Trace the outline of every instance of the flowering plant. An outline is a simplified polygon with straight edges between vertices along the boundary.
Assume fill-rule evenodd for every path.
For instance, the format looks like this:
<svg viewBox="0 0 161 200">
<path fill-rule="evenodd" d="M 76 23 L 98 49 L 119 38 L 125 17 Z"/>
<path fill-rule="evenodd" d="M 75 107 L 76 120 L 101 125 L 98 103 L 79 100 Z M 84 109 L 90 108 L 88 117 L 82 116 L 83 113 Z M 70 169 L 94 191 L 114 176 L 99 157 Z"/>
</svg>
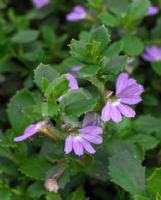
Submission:
<svg viewBox="0 0 161 200">
<path fill-rule="evenodd" d="M 160 104 L 158 100 L 160 93 L 161 58 L 158 35 L 159 25 L 151 29 L 151 38 L 149 39 L 143 22 L 149 19 L 157 18 L 159 14 L 159 7 L 152 5 L 149 0 L 144 0 L 144 4 L 139 0 L 127 1 L 111 0 L 107 1 L 99 0 L 90 0 L 85 4 L 67 4 L 61 4 L 57 1 L 39 1 L 33 0 L 28 7 L 22 7 L 27 12 L 21 16 L 21 8 L 16 14 L 16 9 L 9 10 L 9 4 L 4 4 L 8 10 L 7 15 L 12 26 L 7 25 L 5 15 L 0 23 L 5 24 L 2 30 L 2 35 L 5 39 L 4 44 L 0 42 L 4 50 L 0 64 L 0 69 L 4 77 L 12 77 L 13 84 L 18 79 L 18 85 L 12 84 L 12 91 L 6 90 L 9 95 L 4 96 L 5 88 L 2 88 L 3 106 L 8 101 L 6 111 L 11 128 L 5 128 L 9 126 L 6 117 L 0 135 L 0 174 L 2 178 L 0 182 L 0 199 L 7 200 L 19 200 L 23 199 L 32 200 L 50 199 L 60 200 L 115 199 L 120 200 L 127 199 L 142 200 L 161 199 L 161 186 L 160 181 L 161 175 L 160 148 L 160 133 L 161 129 L 159 112 Z M 2 79 L 6 86 L 9 80 Z M 9 63 L 14 69 L 7 68 Z"/>
</svg>

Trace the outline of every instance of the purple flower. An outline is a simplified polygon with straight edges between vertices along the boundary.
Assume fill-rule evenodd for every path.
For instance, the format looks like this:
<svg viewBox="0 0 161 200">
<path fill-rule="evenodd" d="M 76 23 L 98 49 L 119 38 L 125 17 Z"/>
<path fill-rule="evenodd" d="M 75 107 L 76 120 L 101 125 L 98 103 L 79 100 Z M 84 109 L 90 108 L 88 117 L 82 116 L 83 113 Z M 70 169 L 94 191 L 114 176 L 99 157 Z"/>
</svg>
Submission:
<svg viewBox="0 0 161 200">
<path fill-rule="evenodd" d="M 79 66 L 74 66 L 70 69 L 74 72 L 79 72 L 81 69 L 81 67 Z"/>
<path fill-rule="evenodd" d="M 66 20 L 69 21 L 78 21 L 86 18 L 86 12 L 84 8 L 82 6 L 78 5 L 74 7 L 72 11 L 71 13 L 70 11 L 70 13 L 66 15 Z"/>
<path fill-rule="evenodd" d="M 35 123 L 37 124 L 32 124 L 27 127 L 24 131 L 24 134 L 21 136 L 14 138 L 15 143 L 16 142 L 20 142 L 29 138 L 34 135 L 38 132 L 39 132 L 40 128 L 41 127 L 46 125 L 47 123 L 47 121 L 41 121 L 39 122 Z"/>
<path fill-rule="evenodd" d="M 43 7 L 49 3 L 49 0 L 32 0 L 34 5 L 35 5 L 36 9 L 37 7 L 38 9 Z"/>
<path fill-rule="evenodd" d="M 102 111 L 101 118 L 104 122 L 108 121 L 111 119 L 115 122 L 117 123 L 121 121 L 122 119 L 122 115 L 126 117 L 130 118 L 135 116 L 135 111 L 127 105 L 137 104 L 142 100 L 140 96 L 143 91 L 143 86 L 137 83 L 135 79 L 131 78 L 129 78 L 127 73 L 121 73 L 118 78 L 116 82 L 116 92 L 115 96 L 110 97 L 107 102 Z"/>
<path fill-rule="evenodd" d="M 141 57 L 145 60 L 150 62 L 161 61 L 161 47 L 153 46 L 148 46 L 147 48 L 146 46 L 144 53 L 142 53 Z"/>
<path fill-rule="evenodd" d="M 159 11 L 158 7 L 154 6 L 150 6 L 147 13 L 147 16 L 151 16 L 156 15 Z"/>
<path fill-rule="evenodd" d="M 86 150 L 88 153 L 93 154 L 95 153 L 95 150 L 91 144 L 91 143 L 96 144 L 100 144 L 104 141 L 103 140 L 101 135 L 103 131 L 101 127 L 97 126 L 87 126 L 80 129 L 79 129 L 77 133 L 73 132 L 73 133 L 71 132 L 69 136 L 66 138 L 64 151 L 65 151 L 66 154 L 68 154 L 73 150 L 76 155 L 80 156 L 84 154 L 84 150 Z"/>
</svg>

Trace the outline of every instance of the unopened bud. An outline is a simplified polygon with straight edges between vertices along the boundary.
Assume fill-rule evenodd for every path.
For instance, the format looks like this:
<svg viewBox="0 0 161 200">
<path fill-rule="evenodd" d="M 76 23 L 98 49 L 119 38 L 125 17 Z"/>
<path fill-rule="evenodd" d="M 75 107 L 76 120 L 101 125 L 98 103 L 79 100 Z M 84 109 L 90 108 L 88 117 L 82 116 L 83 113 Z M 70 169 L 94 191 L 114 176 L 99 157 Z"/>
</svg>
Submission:
<svg viewBox="0 0 161 200">
<path fill-rule="evenodd" d="M 44 185 L 44 186 L 49 192 L 53 192 L 57 193 L 57 192 L 59 188 L 59 186 L 56 179 L 52 178 L 48 179 L 47 179 Z"/>
</svg>

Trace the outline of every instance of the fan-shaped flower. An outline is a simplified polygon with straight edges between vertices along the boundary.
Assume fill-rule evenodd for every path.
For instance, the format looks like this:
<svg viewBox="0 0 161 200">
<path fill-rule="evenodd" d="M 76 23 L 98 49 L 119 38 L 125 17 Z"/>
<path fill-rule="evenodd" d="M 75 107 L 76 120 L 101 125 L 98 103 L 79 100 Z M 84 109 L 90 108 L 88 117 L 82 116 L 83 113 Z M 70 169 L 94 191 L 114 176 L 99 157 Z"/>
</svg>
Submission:
<svg viewBox="0 0 161 200">
<path fill-rule="evenodd" d="M 80 156 L 84 154 L 84 150 L 86 150 L 88 153 L 93 154 L 95 153 L 95 150 L 91 144 L 91 143 L 96 144 L 101 144 L 103 140 L 101 135 L 103 131 L 101 127 L 97 126 L 87 126 L 80 129 L 79 129 L 77 133 L 73 132 L 73 133 L 71 132 L 69 136 L 66 138 L 64 151 L 65 151 L 66 154 L 68 154 L 73 150 L 76 155 Z"/>
<path fill-rule="evenodd" d="M 115 96 L 109 97 L 105 106 L 104 106 L 102 110 L 101 119 L 105 122 L 110 120 L 111 119 L 115 122 L 117 123 L 121 121 L 122 119 L 122 115 L 126 117 L 130 118 L 135 116 L 135 111 L 127 105 L 137 104 L 141 101 L 141 97 L 140 96 L 143 91 L 143 86 L 137 83 L 135 79 L 131 78 L 129 78 L 127 73 L 121 73 L 118 78 L 116 82 L 116 92 Z"/>
</svg>

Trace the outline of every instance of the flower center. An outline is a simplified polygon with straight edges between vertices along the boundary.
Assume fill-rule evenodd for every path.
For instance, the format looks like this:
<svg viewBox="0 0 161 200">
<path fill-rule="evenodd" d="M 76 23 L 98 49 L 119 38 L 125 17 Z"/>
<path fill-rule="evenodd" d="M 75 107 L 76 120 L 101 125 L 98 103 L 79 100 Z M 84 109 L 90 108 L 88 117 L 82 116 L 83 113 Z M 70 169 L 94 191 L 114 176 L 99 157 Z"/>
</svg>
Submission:
<svg viewBox="0 0 161 200">
<path fill-rule="evenodd" d="M 109 98 L 110 103 L 114 106 L 118 106 L 120 104 L 120 100 L 118 99 L 114 96 L 113 96 Z"/>
</svg>

